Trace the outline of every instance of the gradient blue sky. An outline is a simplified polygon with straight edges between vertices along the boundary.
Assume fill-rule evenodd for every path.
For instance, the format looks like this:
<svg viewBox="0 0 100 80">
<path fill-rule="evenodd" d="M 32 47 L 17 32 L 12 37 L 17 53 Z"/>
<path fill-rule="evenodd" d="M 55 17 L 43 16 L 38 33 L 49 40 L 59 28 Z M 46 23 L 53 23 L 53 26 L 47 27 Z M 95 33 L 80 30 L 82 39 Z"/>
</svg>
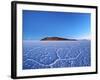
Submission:
<svg viewBox="0 0 100 80">
<path fill-rule="evenodd" d="M 88 38 L 90 35 L 90 26 L 91 28 L 90 22 L 91 18 L 90 20 L 91 15 L 88 13 L 77 13 L 61 12 L 56 12 L 40 11 L 24 10 L 23 11 L 23 40 L 39 40 L 45 37 L 52 37 L 52 36 L 68 38 Z"/>
</svg>

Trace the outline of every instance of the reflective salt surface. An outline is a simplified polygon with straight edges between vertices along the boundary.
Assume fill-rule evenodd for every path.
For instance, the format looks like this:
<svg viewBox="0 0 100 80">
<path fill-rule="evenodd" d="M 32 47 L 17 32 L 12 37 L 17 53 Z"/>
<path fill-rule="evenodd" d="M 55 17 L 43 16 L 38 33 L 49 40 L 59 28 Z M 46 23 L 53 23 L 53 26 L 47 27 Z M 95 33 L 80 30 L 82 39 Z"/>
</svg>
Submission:
<svg viewBox="0 0 100 80">
<path fill-rule="evenodd" d="M 70 67 L 79 67 L 90 66 L 91 64 L 91 60 L 90 55 L 91 57 L 90 52 L 91 54 L 90 50 L 91 52 L 90 47 L 90 41 L 86 40 L 81 40 L 83 41 L 50 41 L 52 42 L 48 41 L 23 41 L 23 69 L 35 69 L 50 68 L 55 68 Z"/>
</svg>

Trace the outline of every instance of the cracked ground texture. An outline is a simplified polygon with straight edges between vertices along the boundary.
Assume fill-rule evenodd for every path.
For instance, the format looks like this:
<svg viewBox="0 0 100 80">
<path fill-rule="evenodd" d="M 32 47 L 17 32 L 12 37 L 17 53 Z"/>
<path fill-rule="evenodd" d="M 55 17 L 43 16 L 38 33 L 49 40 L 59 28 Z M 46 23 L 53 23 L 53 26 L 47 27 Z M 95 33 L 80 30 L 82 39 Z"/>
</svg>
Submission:
<svg viewBox="0 0 100 80">
<path fill-rule="evenodd" d="M 50 41 L 52 42 L 48 41 L 23 41 L 23 69 L 37 69 L 50 68 L 54 68 L 69 67 L 75 67 L 90 66 L 91 64 L 91 60 L 90 55 L 91 57 L 90 52 L 91 54 L 90 50 L 91 52 L 90 48 L 91 44 L 90 46 L 90 41 L 88 40 L 83 40 L 81 41 Z"/>
</svg>

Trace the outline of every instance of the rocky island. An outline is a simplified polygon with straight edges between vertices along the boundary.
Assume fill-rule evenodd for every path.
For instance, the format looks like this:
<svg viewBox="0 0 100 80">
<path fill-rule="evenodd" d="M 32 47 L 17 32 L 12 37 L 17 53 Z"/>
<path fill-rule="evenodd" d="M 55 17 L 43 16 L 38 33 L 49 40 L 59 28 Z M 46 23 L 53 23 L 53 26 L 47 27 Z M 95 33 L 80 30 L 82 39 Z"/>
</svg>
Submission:
<svg viewBox="0 0 100 80">
<path fill-rule="evenodd" d="M 78 41 L 75 39 L 71 39 L 58 37 L 46 37 L 40 40 L 41 41 Z"/>
</svg>

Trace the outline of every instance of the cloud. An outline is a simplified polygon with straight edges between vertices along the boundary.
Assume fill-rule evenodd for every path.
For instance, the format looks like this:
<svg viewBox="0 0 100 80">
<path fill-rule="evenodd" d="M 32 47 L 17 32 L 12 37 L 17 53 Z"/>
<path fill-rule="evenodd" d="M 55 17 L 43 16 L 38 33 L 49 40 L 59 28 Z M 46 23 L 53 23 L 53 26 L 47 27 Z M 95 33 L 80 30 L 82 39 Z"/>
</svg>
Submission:
<svg viewBox="0 0 100 80">
<path fill-rule="evenodd" d="M 91 39 L 91 35 L 85 35 L 87 36 L 82 36 L 76 38 L 78 39 L 89 39 L 90 40 Z"/>
</svg>

